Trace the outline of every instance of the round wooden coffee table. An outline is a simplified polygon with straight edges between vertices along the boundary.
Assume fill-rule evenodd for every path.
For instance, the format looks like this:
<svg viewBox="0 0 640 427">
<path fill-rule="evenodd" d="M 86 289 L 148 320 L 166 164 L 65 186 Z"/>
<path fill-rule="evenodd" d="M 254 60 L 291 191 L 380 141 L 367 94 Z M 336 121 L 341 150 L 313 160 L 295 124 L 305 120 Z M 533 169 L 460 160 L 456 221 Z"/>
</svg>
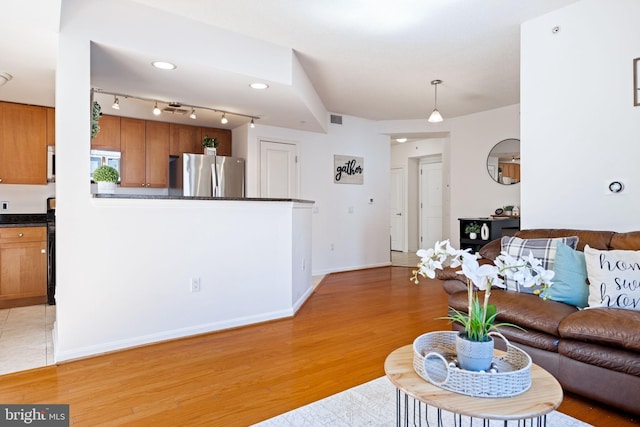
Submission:
<svg viewBox="0 0 640 427">
<path fill-rule="evenodd" d="M 558 407 L 563 399 L 563 391 L 557 380 L 544 369 L 534 364 L 531 367 L 531 386 L 526 392 L 512 397 L 492 398 L 472 397 L 448 391 L 434 385 L 420 377 L 413 368 L 413 345 L 408 345 L 391 352 L 385 362 L 385 374 L 396 388 L 396 404 L 397 426 L 409 425 L 410 413 L 413 417 L 413 425 L 422 425 L 422 413 L 424 408 L 425 422 L 430 407 L 437 411 L 438 426 L 442 425 L 442 410 L 451 412 L 457 425 L 461 425 L 463 415 L 469 417 L 472 423 L 474 418 L 485 420 L 503 420 L 506 426 L 509 420 L 528 420 L 535 421 L 538 426 L 546 425 L 546 415 Z M 413 402 L 413 410 L 410 412 L 410 397 Z"/>
</svg>

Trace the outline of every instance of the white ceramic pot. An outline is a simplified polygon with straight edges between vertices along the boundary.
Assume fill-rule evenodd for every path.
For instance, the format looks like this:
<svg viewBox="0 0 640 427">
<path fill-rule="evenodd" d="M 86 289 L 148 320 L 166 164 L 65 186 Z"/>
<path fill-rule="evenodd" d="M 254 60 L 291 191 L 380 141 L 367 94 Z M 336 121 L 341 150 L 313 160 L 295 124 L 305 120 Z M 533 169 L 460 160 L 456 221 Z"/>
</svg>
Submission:
<svg viewBox="0 0 640 427">
<path fill-rule="evenodd" d="M 469 233 L 469 238 L 473 240 L 473 239 L 477 239 L 477 233 L 473 232 Z"/>
<path fill-rule="evenodd" d="M 99 194 L 111 194 L 115 193 L 116 187 L 118 185 L 114 182 L 98 181 L 97 184 L 97 190 Z"/>
</svg>

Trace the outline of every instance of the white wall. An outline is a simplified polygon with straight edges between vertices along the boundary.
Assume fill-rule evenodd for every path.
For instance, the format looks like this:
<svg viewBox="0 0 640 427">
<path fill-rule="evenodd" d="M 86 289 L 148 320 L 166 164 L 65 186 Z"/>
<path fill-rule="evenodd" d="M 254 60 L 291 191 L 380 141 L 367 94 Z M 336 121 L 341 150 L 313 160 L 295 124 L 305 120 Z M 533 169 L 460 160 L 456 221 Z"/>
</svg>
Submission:
<svg viewBox="0 0 640 427">
<path fill-rule="evenodd" d="M 90 42 L 121 43 L 143 52 L 154 30 L 150 23 L 162 21 L 161 12 L 144 8 L 149 22 L 135 22 L 129 8 L 140 6 L 115 0 L 106 7 L 97 0 L 63 0 L 56 83 L 57 221 L 57 317 L 54 337 L 56 360 L 65 360 L 141 344 L 291 315 L 311 290 L 310 264 L 311 244 L 310 234 L 293 230 L 295 226 L 308 227 L 311 216 L 311 204 L 306 208 L 289 203 L 234 201 L 204 201 L 93 199 L 88 179 L 90 140 Z M 188 43 L 172 45 L 183 53 L 191 47 L 198 56 L 204 49 L 187 38 Z M 196 294 L 190 292 L 190 279 L 200 277 L 202 290 Z M 166 33 L 166 37 L 176 43 L 175 34 Z M 113 23 L 120 23 L 119 30 L 113 31 Z"/>
<path fill-rule="evenodd" d="M 4 184 L 0 186 L 0 201 L 9 201 L 9 209 L 6 211 L 0 211 L 0 214 L 5 213 L 45 213 L 47 209 L 46 202 L 47 197 L 55 197 L 55 183 L 51 183 L 44 185 L 20 185 Z"/>
<path fill-rule="evenodd" d="M 494 213 L 495 209 L 507 204 L 520 205 L 520 184 L 508 185 L 499 184 L 492 180 L 488 173 L 486 164 L 488 155 L 495 144 L 506 138 L 520 138 L 519 105 L 514 105 L 450 119 L 450 187 L 451 199 L 450 238 L 453 244 L 459 246 L 459 217 L 487 217 Z M 522 158 L 523 164 L 536 163 L 525 153 Z"/>
<path fill-rule="evenodd" d="M 260 156 L 260 140 L 297 144 L 300 164 L 300 198 L 315 201 L 312 223 L 313 257 L 313 274 L 317 275 L 340 271 L 386 265 L 390 264 L 389 207 L 390 146 L 388 137 L 377 133 L 375 122 L 349 116 L 343 116 L 343 125 L 330 124 L 326 134 L 300 131 L 257 124 L 255 129 L 250 129 L 234 131 L 234 151 L 237 138 L 246 134 L 246 148 L 240 148 L 251 160 L 247 162 L 247 192 L 249 196 L 259 196 Z M 333 154 L 364 157 L 364 185 L 333 184 Z M 353 213 L 349 213 L 349 208 L 353 208 Z M 371 197 L 375 203 L 368 202 Z"/>
<path fill-rule="evenodd" d="M 378 123 L 379 132 L 389 134 L 430 134 L 437 138 L 449 138 L 442 143 L 445 194 L 451 199 L 445 198 L 443 217 L 448 219 L 449 223 L 443 227 L 444 238 L 449 238 L 454 245 L 459 245 L 459 228 L 458 217 L 486 217 L 494 213 L 495 209 L 507 204 L 520 205 L 520 184 L 510 185 L 501 185 L 491 179 L 486 168 L 487 158 L 493 146 L 504 139 L 520 137 L 520 121 L 519 104 L 453 118 L 446 118 L 442 123 L 430 124 L 426 120 L 386 121 Z M 393 165 L 405 163 L 399 154 L 393 161 Z M 530 162 L 526 155 L 522 162 Z M 405 154 L 411 158 L 410 153 Z"/>
<path fill-rule="evenodd" d="M 627 231 L 640 229 L 640 169 L 637 162 L 640 157 L 640 107 L 633 107 L 632 59 L 640 56 L 640 26 L 638 22 L 640 3 L 636 0 L 584 0 L 525 23 L 522 27 L 521 90 L 522 116 L 522 223 L 525 228 L 558 227 Z M 609 194 L 607 184 L 614 180 L 623 181 L 627 189 L 617 195 Z M 560 29 L 556 34 L 551 31 L 557 25 Z"/>
</svg>

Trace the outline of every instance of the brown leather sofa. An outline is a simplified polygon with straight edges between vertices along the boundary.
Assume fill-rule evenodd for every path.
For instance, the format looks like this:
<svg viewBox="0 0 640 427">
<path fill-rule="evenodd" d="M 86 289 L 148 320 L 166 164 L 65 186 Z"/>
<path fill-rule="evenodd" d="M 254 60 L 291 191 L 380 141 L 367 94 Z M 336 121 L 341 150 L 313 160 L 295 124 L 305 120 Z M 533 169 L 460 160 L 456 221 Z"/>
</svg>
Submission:
<svg viewBox="0 0 640 427">
<path fill-rule="evenodd" d="M 640 311 L 605 308 L 597 308 L 580 310 L 568 304 L 542 299 L 536 295 L 493 289 L 490 302 L 496 305 L 499 321 L 520 325 L 525 331 L 510 327 L 500 327 L 500 331 L 513 344 L 527 352 L 535 363 L 543 367 L 558 379 L 565 390 L 593 399 L 634 414 L 640 414 Z M 586 243 L 593 248 L 603 250 L 621 249 L 626 250 L 640 250 L 640 231 L 624 233 L 601 231 L 561 229 L 534 229 L 519 231 L 516 236 L 524 239 L 579 236 L 577 249 L 582 251 Z M 451 269 L 437 270 L 437 278 L 444 280 L 444 288 L 449 294 L 449 307 L 466 312 L 467 308 L 466 284 L 463 277 Z M 492 262 L 500 253 L 500 238 L 487 244 L 480 251 L 481 263 Z M 453 325 L 454 329 L 460 329 L 459 325 Z"/>
</svg>

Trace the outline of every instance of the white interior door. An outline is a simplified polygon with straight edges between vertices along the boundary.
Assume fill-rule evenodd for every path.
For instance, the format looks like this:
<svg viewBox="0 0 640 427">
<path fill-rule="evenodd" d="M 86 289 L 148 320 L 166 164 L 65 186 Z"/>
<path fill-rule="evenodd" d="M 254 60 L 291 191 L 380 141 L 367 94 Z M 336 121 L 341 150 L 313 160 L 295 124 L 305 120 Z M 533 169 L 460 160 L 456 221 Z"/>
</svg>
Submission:
<svg viewBox="0 0 640 427">
<path fill-rule="evenodd" d="M 390 210 L 390 224 L 391 246 L 391 250 L 398 251 L 405 251 L 405 205 L 404 201 L 405 187 L 404 170 L 401 168 L 395 168 L 391 170 L 391 180 L 390 191 L 391 195 Z"/>
<path fill-rule="evenodd" d="M 298 190 L 297 145 L 295 144 L 266 141 L 261 141 L 261 197 L 268 198 L 299 198 Z"/>
<path fill-rule="evenodd" d="M 420 166 L 420 240 L 419 244 L 421 248 L 433 247 L 436 241 L 442 240 L 443 230 L 443 196 L 442 173 L 442 162 L 440 156 L 436 159 L 425 159 L 421 161 Z"/>
</svg>

